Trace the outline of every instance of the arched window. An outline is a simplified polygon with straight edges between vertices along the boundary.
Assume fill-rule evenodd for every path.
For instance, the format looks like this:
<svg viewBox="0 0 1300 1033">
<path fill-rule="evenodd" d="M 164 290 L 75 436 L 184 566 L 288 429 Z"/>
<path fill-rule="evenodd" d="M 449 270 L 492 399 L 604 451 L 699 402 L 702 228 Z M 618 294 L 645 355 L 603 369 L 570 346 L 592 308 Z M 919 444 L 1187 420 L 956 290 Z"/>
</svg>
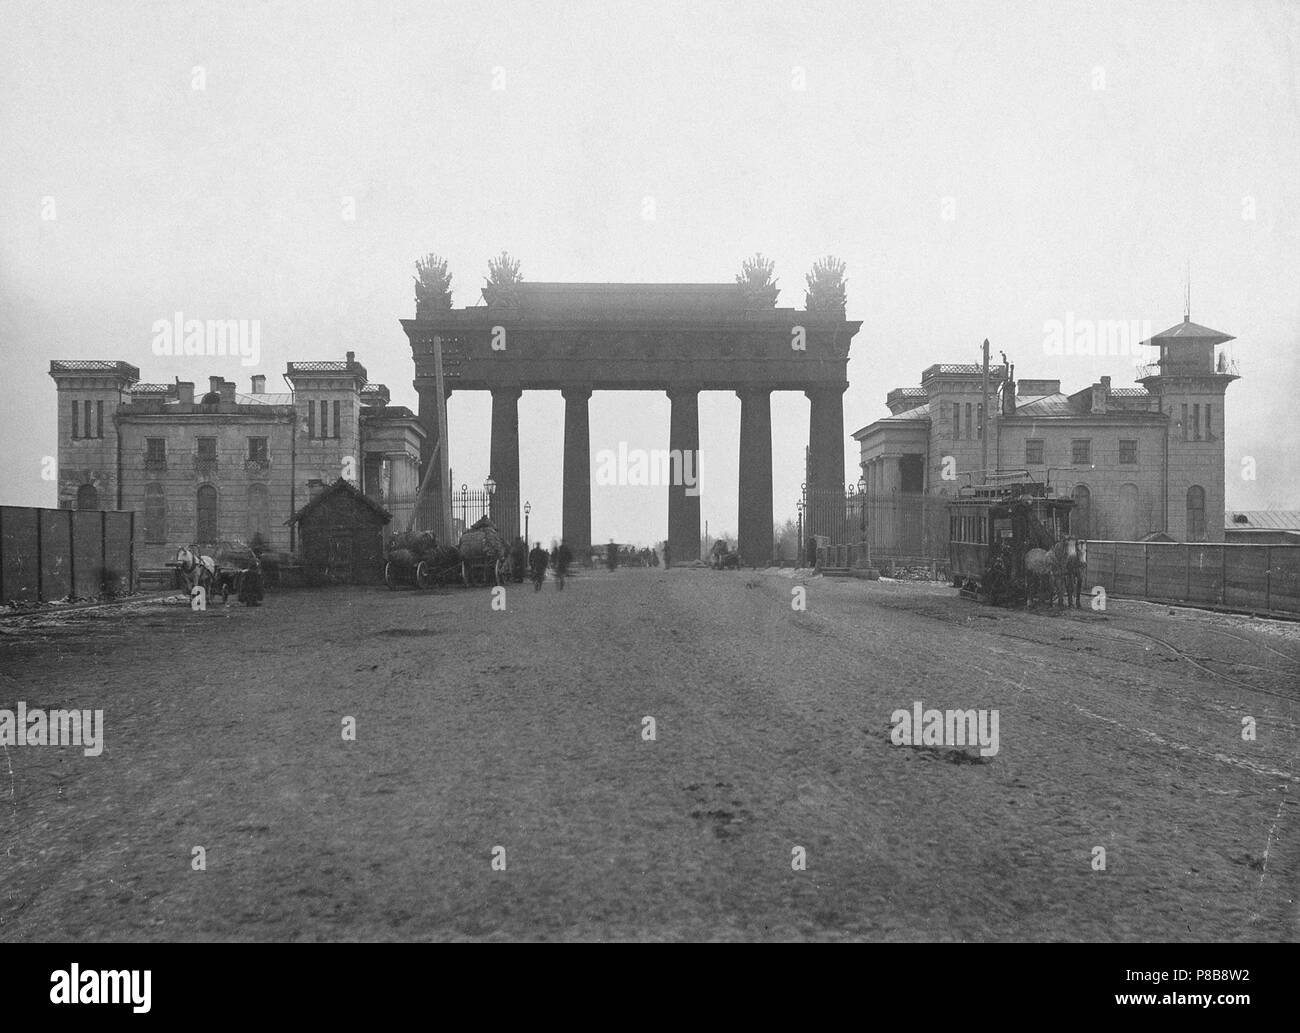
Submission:
<svg viewBox="0 0 1300 1033">
<path fill-rule="evenodd" d="M 1089 488 L 1083 484 L 1079 484 L 1074 487 L 1073 496 L 1075 503 L 1074 511 L 1071 515 L 1071 534 L 1081 538 L 1089 538 L 1091 531 L 1091 496 Z"/>
<path fill-rule="evenodd" d="M 265 539 L 270 533 L 270 515 L 268 490 L 266 484 L 254 483 L 248 486 L 247 495 L 248 525 L 248 535 L 250 540 L 257 535 L 261 535 Z"/>
<path fill-rule="evenodd" d="M 1205 491 L 1202 487 L 1194 485 L 1187 490 L 1187 541 L 1206 541 Z"/>
<path fill-rule="evenodd" d="M 99 508 L 98 492 L 94 486 L 89 484 L 83 484 L 78 489 L 76 507 L 79 510 L 94 510 Z"/>
<path fill-rule="evenodd" d="M 146 543 L 166 543 L 166 507 L 165 492 L 162 485 L 155 482 L 146 485 L 145 494 L 144 531 Z"/>
<path fill-rule="evenodd" d="M 207 544 L 216 542 L 218 538 L 218 498 L 216 489 L 210 485 L 201 485 L 197 492 L 196 521 L 196 542 Z"/>
<path fill-rule="evenodd" d="M 1121 486 L 1119 494 L 1118 533 L 1119 540 L 1130 541 L 1135 541 L 1139 538 L 1138 517 L 1138 489 L 1136 485 L 1129 483 Z"/>
</svg>

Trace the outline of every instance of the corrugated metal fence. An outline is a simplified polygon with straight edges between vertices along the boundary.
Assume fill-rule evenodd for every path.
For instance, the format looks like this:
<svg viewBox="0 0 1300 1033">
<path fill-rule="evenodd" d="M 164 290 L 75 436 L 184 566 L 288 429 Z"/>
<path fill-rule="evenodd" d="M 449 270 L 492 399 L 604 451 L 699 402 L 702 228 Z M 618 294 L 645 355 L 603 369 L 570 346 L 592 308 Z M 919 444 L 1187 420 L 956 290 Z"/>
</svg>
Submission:
<svg viewBox="0 0 1300 1033">
<path fill-rule="evenodd" d="M 1300 614 L 1300 546 L 1277 546 L 1207 543 L 1154 543 L 1088 541 L 1088 587 L 1101 584 L 1108 594 L 1170 602 L 1183 602 L 1237 609 Z"/>
<path fill-rule="evenodd" d="M 134 512 L 120 512 L 0 506 L 0 603 L 50 601 L 126 594 L 134 590 Z"/>
</svg>

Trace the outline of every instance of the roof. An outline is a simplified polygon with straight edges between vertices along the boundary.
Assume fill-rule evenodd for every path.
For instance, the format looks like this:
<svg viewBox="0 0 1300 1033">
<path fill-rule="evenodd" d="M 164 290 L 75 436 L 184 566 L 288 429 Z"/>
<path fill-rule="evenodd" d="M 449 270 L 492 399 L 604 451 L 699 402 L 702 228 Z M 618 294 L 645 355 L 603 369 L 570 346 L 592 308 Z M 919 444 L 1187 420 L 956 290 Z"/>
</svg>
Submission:
<svg viewBox="0 0 1300 1033">
<path fill-rule="evenodd" d="M 1141 343 L 1145 345 L 1165 341 L 1208 341 L 1216 344 L 1234 340 L 1233 336 L 1208 328 L 1185 319 L 1182 323 L 1176 325 L 1164 331 Z"/>
<path fill-rule="evenodd" d="M 1266 510 L 1264 511 L 1226 511 L 1225 516 L 1225 529 L 1234 530 L 1300 530 L 1300 511 Z"/>
<path fill-rule="evenodd" d="M 1082 410 L 1073 406 L 1067 396 L 1062 393 L 1057 393 L 1023 401 L 1017 400 L 1015 416 L 1045 417 L 1050 416 L 1075 416 L 1084 414 Z"/>
<path fill-rule="evenodd" d="M 511 287 L 521 306 L 536 310 L 554 309 L 568 311 L 584 309 L 599 310 L 665 310 L 680 312 L 685 309 L 735 313 L 744 309 L 746 298 L 736 283 L 614 283 L 523 282 Z"/>
<path fill-rule="evenodd" d="M 341 492 L 350 495 L 358 502 L 371 510 L 386 523 L 392 520 L 392 514 L 376 502 L 365 495 L 350 482 L 341 477 L 323 490 L 295 513 L 285 524 L 300 522 L 306 515 L 330 497 Z"/>
<path fill-rule="evenodd" d="M 882 418 L 879 422 L 893 422 L 909 420 L 928 419 L 930 416 L 930 407 L 928 402 L 924 404 L 909 410 Z"/>
</svg>

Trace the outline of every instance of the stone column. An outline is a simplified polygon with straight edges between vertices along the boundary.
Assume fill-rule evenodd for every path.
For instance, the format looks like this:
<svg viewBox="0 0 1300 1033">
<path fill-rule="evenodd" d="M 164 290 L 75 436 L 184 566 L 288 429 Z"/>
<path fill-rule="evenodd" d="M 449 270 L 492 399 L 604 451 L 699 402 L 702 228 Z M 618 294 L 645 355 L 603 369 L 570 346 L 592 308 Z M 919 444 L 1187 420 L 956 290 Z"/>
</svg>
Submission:
<svg viewBox="0 0 1300 1033">
<path fill-rule="evenodd" d="M 668 514 L 670 559 L 672 564 L 689 563 L 700 558 L 700 533 L 701 527 L 699 485 L 699 446 L 698 391 L 683 389 L 670 389 L 668 393 L 671 405 L 669 450 L 679 456 L 691 454 L 690 466 L 696 477 L 696 485 L 688 495 L 688 485 L 674 483 L 669 486 Z"/>
<path fill-rule="evenodd" d="M 490 475 L 495 482 L 497 495 L 492 504 L 492 516 L 501 535 L 510 543 L 520 534 L 519 513 L 520 468 L 519 463 L 518 401 L 522 393 L 518 388 L 492 390 L 492 413 L 490 459 Z"/>
<path fill-rule="evenodd" d="M 844 540 L 842 506 L 834 506 L 832 492 L 843 494 L 845 486 L 844 475 L 843 387 L 810 389 L 805 392 L 810 402 L 809 446 L 811 451 L 812 481 L 809 488 L 815 488 L 825 501 L 816 533 L 830 536 L 834 544 Z"/>
<path fill-rule="evenodd" d="M 436 403 L 436 389 L 431 385 L 418 388 L 419 405 L 418 418 L 425 435 L 422 443 L 416 491 L 427 474 L 430 463 L 435 463 L 435 450 L 439 440 L 439 430 Z M 421 530 L 432 530 L 439 535 L 440 543 L 446 531 L 441 527 L 442 519 L 443 496 L 448 487 L 442 483 L 440 474 L 435 470 L 426 492 L 419 504 L 415 527 Z"/>
<path fill-rule="evenodd" d="M 770 564 L 773 545 L 773 505 L 770 390 L 748 389 L 736 392 L 741 400 L 739 479 L 738 547 L 742 564 L 762 567 Z"/>
<path fill-rule="evenodd" d="M 589 389 L 572 388 L 561 391 L 565 402 L 565 416 L 563 473 L 562 534 L 573 554 L 584 562 L 590 554 L 591 540 L 591 487 L 589 417 L 588 402 L 593 392 Z"/>
</svg>

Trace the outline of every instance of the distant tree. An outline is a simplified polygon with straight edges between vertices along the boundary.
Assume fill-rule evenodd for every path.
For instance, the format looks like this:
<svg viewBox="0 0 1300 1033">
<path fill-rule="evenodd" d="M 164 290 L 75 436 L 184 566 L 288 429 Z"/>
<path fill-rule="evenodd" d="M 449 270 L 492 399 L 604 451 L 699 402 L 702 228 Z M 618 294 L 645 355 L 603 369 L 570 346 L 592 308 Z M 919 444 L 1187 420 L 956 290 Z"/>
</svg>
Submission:
<svg viewBox="0 0 1300 1033">
<path fill-rule="evenodd" d="M 451 275 L 448 271 L 447 261 L 436 254 L 430 253 L 416 262 L 415 293 L 418 317 L 422 310 L 444 311 L 452 308 L 451 285 Z"/>
<path fill-rule="evenodd" d="M 774 524 L 774 538 L 776 545 L 776 555 L 780 561 L 796 561 L 798 557 L 798 524 L 793 520 L 787 520 L 782 524 Z"/>
<path fill-rule="evenodd" d="M 773 279 L 774 261 L 765 258 L 761 253 L 756 253 L 753 257 L 744 261 L 741 273 L 737 274 L 736 281 L 744 294 L 746 310 L 762 310 L 774 307 L 780 290 Z"/>
<path fill-rule="evenodd" d="M 523 282 L 519 260 L 511 258 L 504 249 L 497 258 L 489 260 L 489 273 L 484 290 L 484 295 L 488 305 L 498 305 L 513 306 L 518 304 L 517 286 Z"/>
<path fill-rule="evenodd" d="M 844 274 L 846 266 L 844 262 L 831 256 L 827 256 L 814 264 L 812 271 L 806 277 L 807 288 L 805 298 L 805 307 L 808 312 L 829 317 L 843 316 L 846 308 L 846 292 Z"/>
</svg>

